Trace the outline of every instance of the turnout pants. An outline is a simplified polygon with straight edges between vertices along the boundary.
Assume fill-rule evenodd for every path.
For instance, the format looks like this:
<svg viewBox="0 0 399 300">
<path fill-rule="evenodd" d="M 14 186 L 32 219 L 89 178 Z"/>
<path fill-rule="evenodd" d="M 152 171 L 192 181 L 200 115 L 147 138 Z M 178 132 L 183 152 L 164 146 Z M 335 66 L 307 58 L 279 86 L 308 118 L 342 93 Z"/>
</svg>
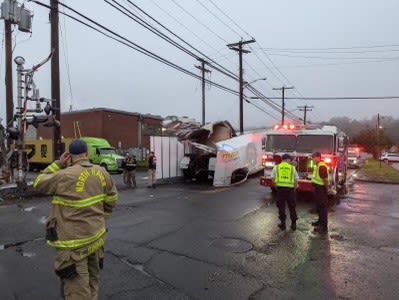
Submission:
<svg viewBox="0 0 399 300">
<path fill-rule="evenodd" d="M 103 254 L 103 250 L 101 248 L 92 254 L 82 259 L 76 259 L 80 257 L 71 251 L 57 251 L 57 255 L 55 265 L 57 269 L 62 271 L 66 269 L 71 270 L 61 275 L 58 273 L 61 271 L 56 271 L 61 279 L 61 293 L 64 300 L 97 300 L 98 298 L 99 277 L 100 269 L 100 264 L 102 264 Z"/>
<path fill-rule="evenodd" d="M 328 195 L 325 186 L 321 186 L 319 185 L 313 184 L 314 188 L 314 198 L 316 205 L 317 210 L 319 219 L 319 226 L 324 229 L 327 229 L 328 223 L 328 210 L 327 205 L 328 207 Z"/>
<path fill-rule="evenodd" d="M 126 184 L 130 187 L 136 187 L 136 170 L 126 170 L 126 179 L 125 184 Z"/>
<path fill-rule="evenodd" d="M 289 209 L 291 222 L 292 221 L 293 222 L 297 220 L 296 206 L 295 191 L 293 188 L 279 187 L 277 189 L 277 204 L 279 211 L 279 218 L 282 223 L 285 223 L 286 219 L 286 215 L 285 211 L 286 203 L 287 203 Z"/>
</svg>

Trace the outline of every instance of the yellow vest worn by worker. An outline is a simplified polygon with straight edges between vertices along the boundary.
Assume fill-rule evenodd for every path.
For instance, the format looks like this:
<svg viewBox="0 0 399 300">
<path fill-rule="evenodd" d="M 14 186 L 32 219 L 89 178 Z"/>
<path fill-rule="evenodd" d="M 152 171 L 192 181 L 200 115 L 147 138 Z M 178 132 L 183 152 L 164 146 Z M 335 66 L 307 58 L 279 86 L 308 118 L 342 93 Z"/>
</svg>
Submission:
<svg viewBox="0 0 399 300">
<path fill-rule="evenodd" d="M 294 188 L 295 184 L 295 176 L 294 178 L 295 169 L 292 165 L 286 162 L 281 162 L 280 164 L 276 166 L 275 182 L 277 187 L 283 187 Z"/>
<path fill-rule="evenodd" d="M 73 251 L 79 249 L 85 249 L 79 253 L 82 258 L 87 256 L 101 248 L 104 244 L 104 237 L 106 233 L 105 224 L 105 217 L 111 213 L 118 197 L 117 191 L 114 183 L 110 175 L 101 167 L 92 164 L 87 160 L 79 160 L 69 167 L 62 169 L 59 161 L 54 162 L 50 165 L 34 180 L 33 187 L 39 191 L 46 194 L 53 195 L 51 215 L 47 222 L 47 228 L 51 227 L 55 228 L 55 233 L 53 238 L 47 238 L 47 244 L 59 250 L 68 250 Z"/>
<path fill-rule="evenodd" d="M 328 173 L 328 166 L 323 162 L 319 162 L 313 169 L 312 179 L 311 182 L 317 185 L 324 186 L 324 183 L 321 177 L 320 176 L 319 171 L 320 167 L 325 166 L 327 170 L 327 175 Z"/>
</svg>

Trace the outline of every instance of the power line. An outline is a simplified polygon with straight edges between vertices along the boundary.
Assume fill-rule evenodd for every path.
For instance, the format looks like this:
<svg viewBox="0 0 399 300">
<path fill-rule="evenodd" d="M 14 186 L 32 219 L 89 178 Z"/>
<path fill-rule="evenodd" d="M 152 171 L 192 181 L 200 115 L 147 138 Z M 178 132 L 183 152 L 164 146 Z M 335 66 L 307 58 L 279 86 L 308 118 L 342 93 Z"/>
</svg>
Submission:
<svg viewBox="0 0 399 300">
<path fill-rule="evenodd" d="M 269 112 L 265 110 L 260 106 L 256 104 L 249 100 L 248 99 L 248 98 L 243 99 L 248 103 L 252 105 L 263 112 L 271 117 L 276 120 L 278 120 L 278 118 L 277 117 L 273 115 Z"/>
<path fill-rule="evenodd" d="M 153 1 L 151 0 L 151 2 L 155 5 L 170 17 L 173 19 L 182 26 L 185 26 L 183 27 L 187 28 L 186 26 L 177 20 L 166 11 Z M 256 71 L 252 66 L 248 64 L 248 65 L 252 70 L 256 72 Z M 261 95 L 260 97 L 264 98 L 267 96 L 265 96 L 259 92 Z M 196 21 L 203 25 L 197 18 Z M 214 13 L 213 15 L 216 17 L 217 17 Z M 228 26 L 225 22 L 224 24 L 227 26 Z M 191 32 L 194 34 L 195 34 L 194 32 L 190 31 Z M 214 66 L 210 65 L 211 66 L 214 68 Z M 181 9 L 185 10 L 181 7 Z M 216 52 L 220 52 L 220 50 Z M 136 5 L 135 5 L 136 7 L 138 6 Z M 235 79 L 238 80 L 238 78 Z M 130 0 L 125 0 L 128 1 Z M 215 50 L 214 47 L 213 49 Z M 205 56 L 204 53 L 203 55 Z M 213 31 L 212 33 L 214 33 Z"/>
<path fill-rule="evenodd" d="M 273 53 L 269 53 L 269 55 L 276 56 L 280 56 L 298 58 L 315 59 L 330 60 L 328 59 L 337 60 L 365 60 L 363 59 L 371 60 L 390 59 L 395 59 L 393 60 L 399 59 L 399 57 L 333 57 L 313 56 L 309 56 L 297 55 L 285 54 Z"/>
<path fill-rule="evenodd" d="M 132 12 L 124 6 L 116 1 L 114 0 L 110 0 L 113 2 L 122 8 L 122 9 L 119 8 L 114 5 L 107 0 L 104 0 L 105 2 L 129 18 L 153 33 L 171 44 L 182 51 L 196 59 L 200 58 L 192 52 L 182 46 L 163 33 L 141 18 Z"/>
<path fill-rule="evenodd" d="M 57 2 L 62 6 L 72 11 L 81 17 L 89 21 L 97 26 L 114 35 L 118 37 L 118 39 L 96 28 L 95 27 L 64 12 L 60 11 L 58 12 L 100 33 L 107 37 L 112 39 L 147 56 L 179 71 L 197 79 L 201 78 L 200 76 L 184 68 L 177 65 L 166 59 L 161 57 L 150 51 L 142 47 L 122 36 L 116 33 L 104 26 L 82 14 L 65 4 Z M 209 80 L 205 80 L 210 84 L 221 89 L 229 92 L 235 95 L 238 95 L 238 92 L 215 82 Z M 50 6 L 35 0 L 31 1 L 35 3 L 46 8 L 51 9 Z"/>
<path fill-rule="evenodd" d="M 236 34 L 241 37 L 241 34 L 240 34 L 225 22 L 211 10 L 199 0 L 195 0 L 204 8 L 229 29 Z M 231 18 L 213 2 L 211 1 L 210 1 L 215 8 L 219 11 L 227 18 L 235 24 L 239 29 L 243 31 L 248 35 L 251 36 L 241 27 Z M 252 65 L 247 62 L 246 61 L 246 65 L 256 74 L 260 77 L 264 76 L 262 75 L 260 75 Z M 272 87 L 273 87 L 269 82 L 265 82 Z M 266 67 L 270 70 L 271 73 L 273 71 L 269 69 L 267 65 Z M 256 55 L 257 55 L 257 53 L 253 53 Z"/>
<path fill-rule="evenodd" d="M 318 63 L 313 64 L 301 65 L 284 66 L 280 66 L 280 68 L 302 68 L 315 67 L 332 66 L 349 65 L 358 64 L 377 63 L 381 63 L 385 62 L 394 61 L 393 59 L 382 59 L 384 60 L 380 60 L 360 61 L 349 62 L 333 63 L 324 63 L 316 64 Z"/>
<path fill-rule="evenodd" d="M 62 6 L 70 10 L 82 18 L 90 22 L 96 26 L 102 29 L 101 30 L 69 14 L 62 11 L 60 13 L 93 30 L 113 40 L 126 46 L 160 62 L 168 66 L 197 79 L 200 79 L 200 76 L 191 72 L 184 68 L 175 64 L 172 62 L 144 48 L 104 26 L 72 8 L 64 3 L 57 2 Z M 210 80 L 206 79 L 206 83 L 228 92 L 235 95 L 239 95 L 239 93 L 234 90 L 217 83 Z M 33 0 L 31 1 L 35 3 L 46 8 L 51 9 L 51 7 L 39 1 Z"/>
<path fill-rule="evenodd" d="M 219 67 L 216 67 L 208 62 L 206 63 L 218 71 L 233 79 L 237 80 L 237 76 L 231 71 L 222 66 L 192 45 L 169 29 L 138 6 L 129 0 L 125 0 L 137 9 L 159 25 L 181 41 L 217 65 Z M 186 48 L 185 48 L 157 29 L 153 26 L 136 15 L 130 11 L 125 7 L 119 4 L 114 0 L 110 0 L 122 7 L 135 17 L 141 21 L 139 22 L 134 17 L 127 16 L 136 22 L 152 32 L 170 43 L 193 57 L 197 60 L 202 59 Z M 120 11 L 120 10 L 106 0 L 104 1 Z M 141 24 L 142 21 L 145 25 Z M 121 11 L 123 13 L 126 15 L 125 13 Z"/>
<path fill-rule="evenodd" d="M 220 18 L 212 11 L 207 7 L 199 0 L 196 0 L 201 6 L 211 14 L 218 20 L 228 28 L 234 33 L 240 37 L 242 36 L 235 30 L 229 26 Z"/>
<path fill-rule="evenodd" d="M 285 99 L 292 99 L 311 100 L 382 100 L 399 99 L 399 96 L 376 96 L 372 97 L 285 97 Z M 273 97 L 268 98 L 271 99 L 280 99 L 282 98 Z"/>
<path fill-rule="evenodd" d="M 227 43 L 228 43 L 225 39 L 216 33 L 211 29 L 192 14 L 189 12 L 183 7 L 174 0 L 172 0 L 172 2 L 187 14 L 193 18 L 195 20 L 209 31 L 212 33 L 224 42 Z"/>
<path fill-rule="evenodd" d="M 281 124 L 284 125 L 285 115 L 285 90 L 288 89 L 294 89 L 294 87 L 293 86 L 289 87 L 287 87 L 283 85 L 281 88 L 273 88 L 273 90 L 281 90 L 282 92 L 282 111 L 281 109 L 282 116 L 282 120 Z"/>
<path fill-rule="evenodd" d="M 247 34 L 247 35 L 252 36 L 250 35 L 230 17 L 221 9 L 211 0 L 208 0 L 209 2 L 213 4 L 216 9 L 218 10 L 232 22 L 241 30 Z M 268 60 L 272 63 L 273 66 L 287 82 L 288 84 L 292 85 L 288 79 L 277 67 L 274 63 L 267 55 L 264 51 L 263 51 Z M 252 48 L 251 45 L 249 48 L 253 51 L 255 55 L 261 62 L 273 75 L 274 76 L 284 84 L 284 83 L 280 78 L 276 76 L 272 70 L 264 63 Z M 258 41 L 257 44 L 261 47 Z M 301 95 L 298 90 L 297 93 Z"/>
<path fill-rule="evenodd" d="M 225 22 L 220 18 L 212 11 L 205 5 L 199 0 L 195 0 L 204 8 L 229 29 L 236 34 L 241 37 L 241 34 L 240 34 Z M 211 1 L 210 1 L 221 13 L 231 21 L 238 27 L 241 29 L 239 30 L 245 31 L 232 19 L 226 14 L 225 15 L 224 11 L 219 8 L 216 4 Z M 252 65 L 247 62 L 246 61 L 246 65 L 255 73 L 260 77 L 262 77 L 263 76 L 258 73 Z M 272 87 L 273 87 L 269 82 L 265 82 Z M 266 67 L 269 69 L 267 65 Z M 256 52 L 255 55 L 257 55 Z M 272 72 L 272 70 L 269 71 Z"/>
<path fill-rule="evenodd" d="M 243 134 L 244 130 L 243 119 L 243 92 L 244 88 L 243 75 L 242 54 L 245 53 L 250 53 L 250 51 L 243 49 L 243 46 L 247 44 L 253 43 L 256 41 L 253 39 L 249 40 L 245 40 L 247 41 L 240 40 L 239 42 L 227 45 L 230 49 L 238 52 L 239 58 L 239 92 L 240 97 L 239 108 L 240 130 L 240 134 Z"/>
<path fill-rule="evenodd" d="M 375 53 L 381 53 L 394 52 L 398 52 L 399 50 L 399 49 L 380 50 L 376 50 L 356 51 L 340 51 L 342 50 L 337 51 L 325 50 L 327 51 L 319 50 L 277 50 L 270 48 L 266 48 L 263 50 L 267 50 L 270 54 L 270 52 L 283 52 L 287 53 L 304 54 L 309 53 L 330 54 L 354 54 Z"/>
<path fill-rule="evenodd" d="M 255 89 L 250 85 L 247 86 L 247 88 L 257 97 L 249 97 L 252 99 L 258 99 L 262 101 L 274 110 L 280 114 L 282 110 L 282 107 L 271 100 L 275 98 L 272 98 L 266 97 L 261 93 Z M 293 113 L 289 111 L 284 109 L 285 113 L 287 116 L 289 118 L 293 120 L 299 120 L 300 118 Z M 282 99 L 277 97 L 274 99 Z"/>
<path fill-rule="evenodd" d="M 248 35 L 248 37 L 254 38 L 247 32 L 238 24 L 221 9 L 211 0 L 207 0 L 218 10 L 227 18 L 236 26 L 246 34 Z"/>
<path fill-rule="evenodd" d="M 233 73 L 211 59 L 205 54 L 200 51 L 189 43 L 183 39 L 161 23 L 146 12 L 140 8 L 140 7 L 129 0 L 124 0 L 129 3 L 133 6 L 152 20 L 172 34 L 179 39 L 196 51 L 209 59 L 213 62 L 220 66 L 224 69 L 233 74 L 235 73 Z M 162 36 L 166 36 L 164 34 L 144 20 L 138 17 L 121 5 L 117 3 L 120 7 L 122 7 L 128 11 L 141 21 L 142 22 L 135 21 L 141 25 L 143 25 L 141 22 L 145 23 L 147 26 L 143 26 L 146 28 L 151 27 L 151 31 L 159 36 L 160 33 Z M 208 65 L 219 71 L 220 71 L 220 70 L 210 63 L 206 62 Z M 232 78 L 237 80 L 236 76 L 234 78 L 222 71 L 221 72 L 224 74 Z M 195 54 L 191 55 L 198 59 L 199 60 L 203 60 L 197 56 L 194 56 Z M 115 6 L 111 4 L 106 0 L 104 1 L 106 2 L 115 8 L 117 8 Z M 174 45 L 175 44 L 174 40 L 173 42 L 168 36 L 168 41 L 172 41 Z M 113 0 L 112 0 L 115 4 L 117 2 Z"/>
<path fill-rule="evenodd" d="M 389 45 L 380 45 L 364 46 L 344 47 L 337 47 L 317 48 L 264 48 L 262 49 L 269 50 L 276 50 L 280 51 L 285 50 L 296 50 L 300 51 L 305 50 L 340 50 L 359 49 L 369 49 L 376 48 L 395 47 L 399 47 L 399 44 L 393 44 Z"/>
<path fill-rule="evenodd" d="M 240 36 L 240 34 L 234 30 L 217 16 L 198 0 L 197 0 L 201 5 L 202 6 L 216 18 L 221 22 L 227 27 L 238 35 Z M 242 30 L 245 31 L 231 18 L 220 9 L 216 4 L 211 1 L 210 1 L 218 10 L 230 20 L 238 27 Z M 258 99 L 267 99 L 267 97 L 257 90 L 255 88 L 251 87 L 252 88 L 252 92 L 258 96 Z M 242 103 L 242 96 L 243 98 L 242 91 L 242 85 L 240 85 L 240 94 L 242 95 L 240 99 L 240 103 Z M 242 120 L 242 109 L 240 106 L 240 122 L 241 124 Z M 248 64 L 249 67 L 256 73 L 260 76 L 257 72 L 252 66 Z M 271 69 L 262 61 L 263 64 L 273 73 Z M 276 109 L 274 102 L 271 106 L 272 108 Z M 299 118 L 293 114 L 292 113 L 293 118 Z M 242 72 L 242 68 L 240 66 L 240 72 Z M 255 53 L 256 56 L 261 60 L 257 54 Z M 240 124 L 240 130 L 243 126 Z M 242 80 L 242 76 L 239 77 L 241 78 L 240 83 Z M 266 102 L 266 103 L 270 105 L 270 103 Z M 246 31 L 245 33 L 249 35 Z M 252 40 L 254 40 L 253 37 Z M 251 46 L 250 49 L 252 49 Z M 277 76 L 276 77 L 279 79 Z M 283 110 L 284 112 L 284 107 Z"/>
<path fill-rule="evenodd" d="M 304 112 L 303 123 L 305 126 L 306 124 L 307 116 L 307 112 L 310 111 L 312 111 L 313 106 L 303 105 L 305 106 L 299 106 L 298 108 L 299 110 Z"/>
<path fill-rule="evenodd" d="M 225 22 L 220 18 L 213 12 L 207 7 L 202 3 L 201 4 L 200 0 L 195 0 L 198 2 L 209 12 L 217 19 L 222 23 L 228 28 L 239 36 L 241 37 L 241 35 Z M 209 0 L 216 9 L 220 12 L 228 19 L 236 25 L 240 30 L 244 32 L 248 35 L 251 36 L 240 26 L 231 18 L 221 9 L 213 2 L 210 0 Z M 263 76 L 258 73 L 252 65 L 247 62 L 246 61 L 246 65 L 254 72 L 260 77 L 262 77 Z M 266 65 L 265 65 L 268 70 L 272 73 L 274 72 Z M 269 82 L 265 82 L 272 87 L 273 87 Z M 257 57 L 257 53 L 255 52 L 254 53 Z"/>
<path fill-rule="evenodd" d="M 210 48 L 217 52 L 221 51 L 219 49 L 219 51 L 215 49 L 215 48 L 189 28 L 174 17 L 167 11 L 161 7 L 155 2 L 152 0 L 150 0 L 152 4 L 158 7 L 158 8 L 172 19 L 182 27 L 184 28 L 198 39 Z"/>
<path fill-rule="evenodd" d="M 68 82 L 71 99 L 70 102 L 70 111 L 72 108 L 73 94 L 72 89 L 70 72 L 69 57 L 69 53 L 67 43 L 66 28 L 65 19 L 64 17 L 63 23 L 64 27 L 65 31 L 64 29 L 65 34 L 63 35 L 62 27 L 60 24 L 59 27 L 61 36 L 61 40 L 63 51 L 65 63 L 67 71 Z M 64 44 L 64 40 L 65 38 L 65 42 Z"/>
<path fill-rule="evenodd" d="M 275 64 L 273 61 L 266 52 L 267 51 L 262 50 L 262 52 L 265 56 L 270 62 L 274 68 L 286 81 L 289 85 L 293 85 L 290 81 L 280 70 Z M 297 87 L 294 92 L 295 92 L 301 96 L 302 98 L 302 94 L 298 91 Z M 262 49 L 261 45 L 257 42 L 257 43 L 261 48 Z M 281 82 L 284 84 L 284 83 L 282 80 Z"/>
</svg>

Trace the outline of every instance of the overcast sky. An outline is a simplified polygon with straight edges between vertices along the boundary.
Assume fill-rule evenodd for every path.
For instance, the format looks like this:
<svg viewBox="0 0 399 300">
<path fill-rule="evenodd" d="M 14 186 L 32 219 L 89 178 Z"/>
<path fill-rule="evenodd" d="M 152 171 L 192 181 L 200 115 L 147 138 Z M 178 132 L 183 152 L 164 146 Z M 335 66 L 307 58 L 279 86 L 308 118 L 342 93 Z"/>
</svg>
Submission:
<svg viewBox="0 0 399 300">
<path fill-rule="evenodd" d="M 399 72 L 399 0 L 339 0 L 331 1 L 309 0 L 250 0 L 246 1 L 222 0 L 131 0 L 138 6 L 182 39 L 204 53 L 200 54 L 150 20 L 157 28 L 200 57 L 205 55 L 232 72 L 238 75 L 238 54 L 229 49 L 226 44 L 254 38 L 257 42 L 244 46 L 250 53 L 244 55 L 244 80 L 250 82 L 266 76 L 267 81 L 257 81 L 252 85 L 269 97 L 280 97 L 282 92 L 271 90 L 283 85 L 296 87 L 285 92 L 288 97 L 399 96 L 398 76 Z M 63 111 L 68 111 L 70 104 L 74 110 L 101 107 L 166 116 L 171 115 L 188 116 L 201 122 L 201 85 L 200 81 L 114 41 L 60 14 L 61 103 Z M 65 0 L 68 5 L 135 43 L 193 73 L 201 74 L 193 65 L 198 65 L 196 59 L 166 42 L 101 0 Z M 298 106 L 310 105 L 314 108 L 307 116 L 312 122 L 325 121 L 337 116 L 345 116 L 355 119 L 370 119 L 378 113 L 399 119 L 399 100 L 331 100 L 327 101 L 286 100 L 286 108 L 302 118 L 303 112 L 297 111 Z M 25 6 L 34 12 L 32 35 L 15 31 L 16 43 L 13 56 L 24 56 L 27 68 L 40 61 L 50 53 L 50 27 L 47 9 L 28 1 Z M 237 96 L 212 86 L 206 86 L 206 121 L 229 120 L 234 126 L 239 127 L 239 100 Z M 281 114 L 260 100 L 251 100 L 252 104 L 244 102 L 244 126 L 269 126 L 280 121 Z M 50 62 L 36 73 L 34 78 L 42 96 L 50 98 Z M 212 71 L 206 78 L 234 90 L 238 90 L 238 82 L 209 67 Z M 1 20 L 0 29 L 2 41 L 0 79 L 4 83 L 4 26 Z M 1 117 L 5 118 L 5 87 L 3 83 L 0 90 L 0 107 Z M 121 4 L 138 13 L 127 1 L 117 0 Z M 254 96 L 247 88 L 244 93 L 249 97 Z M 61 6 L 60 10 L 76 15 Z M 282 100 L 273 100 L 280 105 Z"/>
</svg>

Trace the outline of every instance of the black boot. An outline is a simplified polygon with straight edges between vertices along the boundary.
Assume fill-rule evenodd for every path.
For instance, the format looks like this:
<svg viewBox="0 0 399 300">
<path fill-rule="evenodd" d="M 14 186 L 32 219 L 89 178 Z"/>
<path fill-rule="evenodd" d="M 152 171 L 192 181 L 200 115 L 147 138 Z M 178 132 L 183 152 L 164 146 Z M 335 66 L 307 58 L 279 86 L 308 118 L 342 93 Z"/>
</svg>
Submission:
<svg viewBox="0 0 399 300">
<path fill-rule="evenodd" d="M 296 220 L 294 222 L 293 220 L 291 224 L 291 228 L 294 232 L 296 229 Z"/>
<path fill-rule="evenodd" d="M 286 226 L 285 222 L 280 222 L 282 223 L 278 224 L 278 227 L 282 230 L 286 230 Z"/>
<path fill-rule="evenodd" d="M 320 225 L 320 221 L 314 221 L 316 222 L 312 222 L 311 225 L 316 227 Z"/>
</svg>

